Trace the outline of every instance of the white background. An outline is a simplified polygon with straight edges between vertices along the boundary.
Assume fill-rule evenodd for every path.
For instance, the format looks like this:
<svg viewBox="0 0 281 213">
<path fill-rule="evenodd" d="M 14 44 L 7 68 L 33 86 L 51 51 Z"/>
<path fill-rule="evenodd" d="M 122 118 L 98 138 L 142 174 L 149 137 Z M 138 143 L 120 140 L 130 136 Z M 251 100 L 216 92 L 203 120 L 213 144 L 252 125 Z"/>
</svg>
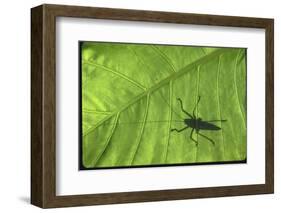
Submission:
<svg viewBox="0 0 281 213">
<path fill-rule="evenodd" d="M 260 29 L 238 28 L 167 24 L 120 21 L 59 18 L 57 22 L 57 58 L 56 69 L 57 85 L 56 89 L 57 125 L 56 147 L 57 155 L 56 162 L 57 168 L 57 195 L 64 195 L 98 193 L 130 191 L 157 190 L 164 189 L 240 185 L 265 183 L 265 123 L 259 121 L 264 120 L 265 113 L 265 31 Z M 138 168 L 106 170 L 98 170 L 78 171 L 77 161 L 78 157 L 78 107 L 78 58 L 78 40 L 95 41 L 101 41 L 155 43 L 232 47 L 242 47 L 247 48 L 247 147 L 247 164 L 232 164 L 206 165 L 148 168 Z"/>
<path fill-rule="evenodd" d="M 1 108 L 0 112 L 1 124 L 1 141 L 2 145 L 0 151 L 1 164 L 0 189 L 0 198 L 1 202 L 0 207 L 1 212 L 8 212 L 18 210 L 22 212 L 37 212 L 43 211 L 28 204 L 29 200 L 30 178 L 30 77 L 30 7 L 43 3 L 42 1 L 15 1 L 11 0 L 1 2 L 0 14 L 1 29 L 0 40 L 1 76 L 0 80 Z M 128 204 L 91 207 L 68 208 L 68 212 L 91 212 L 95 211 L 100 212 L 135 212 L 154 211 L 169 212 L 173 211 L 182 212 L 241 212 L 252 212 L 258 210 L 270 212 L 278 212 L 278 207 L 280 207 L 281 189 L 280 180 L 280 165 L 281 157 L 279 141 L 281 141 L 280 124 L 281 118 L 280 107 L 281 101 L 279 92 L 281 89 L 280 82 L 281 78 L 280 71 L 280 63 L 277 59 L 281 57 L 280 48 L 280 38 L 281 22 L 280 6 L 276 0 L 258 1 L 251 1 L 239 0 L 233 1 L 223 0 L 195 0 L 191 1 L 187 0 L 183 1 L 179 0 L 166 1 L 160 0 L 143 0 L 139 1 L 127 0 L 111 1 L 107 0 L 93 1 L 59 1 L 50 1 L 47 3 L 58 3 L 82 5 L 116 7 L 155 10 L 201 13 L 207 13 L 227 15 L 253 16 L 264 17 L 275 17 L 275 90 L 275 160 L 276 164 L 275 169 L 275 176 L 276 182 L 274 195 L 265 195 L 222 198 L 202 199 L 179 201 L 156 202 L 152 203 Z M 63 212 L 67 210 L 63 208 L 49 211 Z"/>
</svg>

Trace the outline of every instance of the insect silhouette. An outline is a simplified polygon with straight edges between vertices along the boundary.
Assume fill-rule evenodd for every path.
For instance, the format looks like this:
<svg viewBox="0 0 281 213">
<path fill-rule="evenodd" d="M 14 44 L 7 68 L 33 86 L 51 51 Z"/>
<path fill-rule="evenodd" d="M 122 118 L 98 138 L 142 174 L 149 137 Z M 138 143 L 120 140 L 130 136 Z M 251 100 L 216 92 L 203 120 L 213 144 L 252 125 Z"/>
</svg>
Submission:
<svg viewBox="0 0 281 213">
<path fill-rule="evenodd" d="M 214 145 L 215 145 L 215 141 L 199 132 L 202 130 L 216 131 L 221 130 L 221 128 L 210 122 L 224 122 L 228 120 L 211 120 L 205 121 L 201 119 L 203 118 L 198 117 L 197 118 L 195 114 L 196 108 L 197 108 L 200 101 L 200 96 L 199 96 L 196 104 L 193 110 L 192 114 L 191 114 L 184 109 L 183 106 L 182 100 L 179 98 L 176 99 L 180 102 L 179 103 L 182 111 L 183 112 L 189 117 L 183 120 L 183 121 L 186 126 L 184 128 L 180 129 L 173 128 L 171 131 L 181 132 L 191 127 L 190 138 L 194 143 L 195 141 L 196 146 L 198 145 L 198 141 L 193 138 L 193 135 L 194 131 L 199 135 L 202 137 L 203 137 L 209 141 Z"/>
</svg>

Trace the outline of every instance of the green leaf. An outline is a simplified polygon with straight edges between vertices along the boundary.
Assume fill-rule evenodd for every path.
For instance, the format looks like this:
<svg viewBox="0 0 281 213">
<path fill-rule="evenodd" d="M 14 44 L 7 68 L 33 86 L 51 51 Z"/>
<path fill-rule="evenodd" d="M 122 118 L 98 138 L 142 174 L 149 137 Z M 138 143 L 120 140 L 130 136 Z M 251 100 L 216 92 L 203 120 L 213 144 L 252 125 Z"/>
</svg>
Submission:
<svg viewBox="0 0 281 213">
<path fill-rule="evenodd" d="M 246 50 L 241 48 L 215 48 L 161 45 L 127 44 L 92 42 L 83 42 L 81 47 L 82 61 L 82 161 L 84 167 L 88 168 L 172 164 L 202 163 L 209 162 L 242 161 L 246 160 Z M 198 145 L 189 137 L 193 128 L 188 128 L 182 132 L 170 131 L 175 128 L 180 129 L 187 127 L 183 119 L 191 119 L 181 110 L 180 103 L 177 98 L 182 100 L 184 109 L 191 114 L 200 95 L 200 102 L 194 112 L 195 116 L 205 121 L 212 120 L 227 120 L 223 121 L 213 122 L 221 130 L 201 130 L 193 133 L 193 140 L 198 141 Z"/>
</svg>

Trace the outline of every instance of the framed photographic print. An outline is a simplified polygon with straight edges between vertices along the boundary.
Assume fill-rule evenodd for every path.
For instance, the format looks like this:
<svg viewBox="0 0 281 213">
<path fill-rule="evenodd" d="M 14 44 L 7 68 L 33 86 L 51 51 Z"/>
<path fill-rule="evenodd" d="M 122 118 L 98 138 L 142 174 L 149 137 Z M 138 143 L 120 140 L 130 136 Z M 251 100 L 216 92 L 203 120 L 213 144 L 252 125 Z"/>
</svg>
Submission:
<svg viewBox="0 0 281 213">
<path fill-rule="evenodd" d="M 274 26 L 273 19 L 225 16 L 85 7 L 58 5 L 42 5 L 31 9 L 31 59 L 32 106 L 31 177 L 31 203 L 42 208 L 169 200 L 274 193 L 274 155 L 273 151 L 274 111 L 273 89 L 274 65 Z"/>
</svg>

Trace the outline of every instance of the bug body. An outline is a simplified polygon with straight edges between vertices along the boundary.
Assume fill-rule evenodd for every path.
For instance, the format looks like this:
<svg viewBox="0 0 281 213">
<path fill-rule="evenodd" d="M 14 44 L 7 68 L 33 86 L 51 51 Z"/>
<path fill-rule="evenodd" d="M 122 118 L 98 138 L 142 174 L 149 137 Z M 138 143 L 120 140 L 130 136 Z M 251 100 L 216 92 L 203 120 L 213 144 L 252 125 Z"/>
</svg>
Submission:
<svg viewBox="0 0 281 213">
<path fill-rule="evenodd" d="M 198 105 L 200 100 L 200 96 L 199 95 L 198 100 L 193 110 L 193 113 L 191 114 L 186 111 L 183 107 L 182 101 L 179 97 L 177 100 L 179 101 L 181 109 L 189 118 L 184 119 L 183 121 L 185 125 L 186 126 L 181 129 L 177 129 L 175 128 L 170 130 L 172 131 L 181 132 L 189 128 L 191 128 L 190 139 L 195 142 L 196 145 L 198 145 L 198 141 L 193 138 L 193 135 L 194 131 L 199 135 L 203 137 L 209 141 L 214 145 L 215 145 L 215 142 L 210 138 L 206 136 L 199 132 L 202 130 L 217 131 L 222 129 L 218 126 L 210 122 L 224 122 L 227 120 L 213 120 L 205 121 L 201 119 L 203 118 L 197 118 L 195 114 L 195 111 Z"/>
<path fill-rule="evenodd" d="M 220 130 L 221 128 L 211 123 L 204 121 L 200 118 L 196 119 L 184 119 L 185 126 L 186 125 L 190 127 L 190 128 L 194 128 L 196 130 L 214 130 L 212 131 Z"/>
</svg>

